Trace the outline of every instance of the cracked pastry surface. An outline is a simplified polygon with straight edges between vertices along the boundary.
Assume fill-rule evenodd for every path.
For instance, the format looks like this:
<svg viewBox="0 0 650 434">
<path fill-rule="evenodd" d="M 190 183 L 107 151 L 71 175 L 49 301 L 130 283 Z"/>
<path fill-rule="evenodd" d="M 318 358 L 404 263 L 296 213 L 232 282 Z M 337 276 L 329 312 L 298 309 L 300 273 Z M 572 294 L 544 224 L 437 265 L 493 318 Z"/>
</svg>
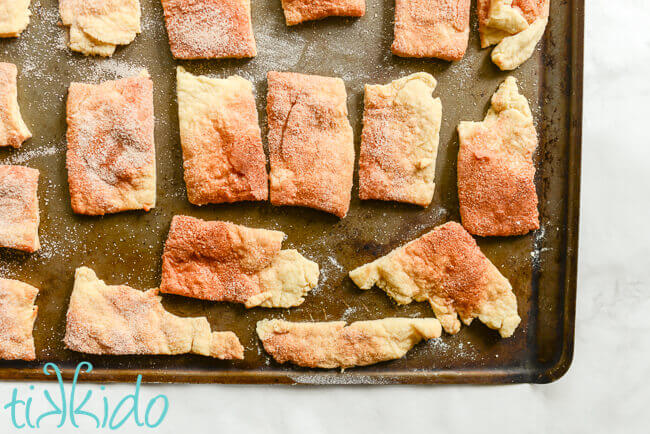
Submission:
<svg viewBox="0 0 650 434">
<path fill-rule="evenodd" d="M 256 45 L 253 33 L 251 18 L 250 0 L 162 0 L 170 47 L 174 58 L 181 59 L 240 58 L 256 57 Z"/>
<path fill-rule="evenodd" d="M 27 27 L 29 23 L 31 14 L 29 8 L 31 0 L 0 0 L 0 37 L 18 37 Z"/>
<path fill-rule="evenodd" d="M 403 57 L 430 58 L 438 58 L 450 61 L 454 61 L 462 59 L 467 49 L 469 36 L 470 0 L 396 0 L 395 12 L 394 41 L 391 47 L 393 54 Z"/>
<path fill-rule="evenodd" d="M 303 303 L 305 295 L 317 285 L 319 276 L 318 264 L 306 259 L 295 250 L 281 250 L 284 232 L 250 228 L 220 221 L 207 221 L 185 216 L 174 216 L 163 255 L 161 292 L 214 301 L 223 301 L 243 304 L 247 307 L 293 307 Z"/>
<path fill-rule="evenodd" d="M 142 291 L 123 285 L 107 285 L 97 277 L 94 271 L 86 267 L 81 267 L 76 270 L 74 287 L 66 317 L 66 330 L 64 342 L 68 349 L 82 353 L 106 355 L 173 355 L 191 353 L 221 359 L 243 359 L 243 348 L 235 334 L 231 332 L 211 332 L 210 325 L 205 317 L 193 318 L 181 318 L 166 311 L 163 307 L 157 289 Z"/>
<path fill-rule="evenodd" d="M 359 288 L 366 290 L 376 285 L 383 290 L 399 304 L 406 304 L 416 301 L 428 301 L 436 317 L 447 333 L 456 334 L 460 329 L 461 324 L 458 317 L 468 326 L 475 317 L 490 328 L 498 330 L 502 337 L 510 337 L 520 322 L 517 312 L 517 301 L 509 282 L 483 254 L 470 234 L 459 223 L 449 222 L 436 228 L 419 238 L 370 263 L 357 268 L 350 273 L 350 277 Z"/>
<path fill-rule="evenodd" d="M 346 326 L 345 321 L 329 322 L 290 322 L 282 320 L 263 320 L 257 323 L 257 333 L 266 351 L 279 363 L 292 363 L 302 367 L 323 368 L 348 368 L 356 366 L 363 366 L 401 358 L 415 345 L 421 341 L 440 337 L 441 327 L 438 320 L 431 318 L 424 319 L 406 318 L 385 318 L 387 319 L 355 322 Z"/>
<path fill-rule="evenodd" d="M 23 142 L 32 137 L 31 133 L 23 120 L 21 115 L 17 97 L 17 67 L 13 64 L 0 62 L 0 147 L 7 146 L 19 148 Z"/>
<path fill-rule="evenodd" d="M 310 207 L 342 217 L 346 215 L 350 204 L 354 165 L 354 153 L 353 132 L 348 119 L 347 94 L 342 79 L 292 73 L 270 71 L 268 75 L 268 86 L 267 109 L 269 130 L 268 135 L 271 168 L 270 175 L 271 202 L 275 205 L 286 205 Z"/>
<path fill-rule="evenodd" d="M 317 20 L 333 16 L 360 17 L 365 15 L 365 0 L 282 0 L 282 5 L 284 12 L 286 22 L 288 26 L 299 24 L 306 21 Z"/>
<path fill-rule="evenodd" d="M 38 229 L 40 220 L 39 213 L 39 206 L 37 194 L 38 187 L 39 171 L 28 167 L 8 165 L 0 165 L 0 247 L 16 249 L 32 253 L 40 248 Z"/>
<path fill-rule="evenodd" d="M 434 191 L 434 181 L 442 112 L 440 99 L 431 95 L 436 86 L 436 81 L 430 74 L 421 72 L 404 77 L 385 85 L 365 85 L 364 112 L 359 167 L 359 195 L 361 199 L 392 200 L 417 204 L 426 207 L 431 203 Z"/>
<path fill-rule="evenodd" d="M 177 71 L 178 83 L 178 98 L 181 144 L 183 149 L 184 175 L 189 201 L 196 205 L 252 200 L 266 200 L 268 196 L 268 177 L 266 171 L 266 158 L 263 148 L 252 83 L 238 76 L 219 79 L 192 75 L 179 66 Z"/>
<path fill-rule="evenodd" d="M 532 115 L 526 98 L 518 92 L 516 80 L 509 76 L 492 97 L 491 106 L 483 122 L 461 122 L 458 128 L 460 142 L 458 158 L 458 193 L 461 217 L 463 225 L 470 233 L 481 236 L 505 236 L 522 235 L 539 228 L 538 198 L 534 181 L 535 169 L 533 158 L 538 142 Z"/>
<path fill-rule="evenodd" d="M 38 309 L 34 304 L 38 293 L 38 289 L 30 285 L 16 280 L 0 278 L 0 359 L 9 360 L 23 360 L 30 361 L 35 360 L 35 348 L 33 336 L 33 328 Z"/>
<path fill-rule="evenodd" d="M 141 10 L 139 0 L 59 0 L 59 10 L 62 23 L 69 28 L 69 49 L 88 55 L 95 55 L 107 57 L 112 56 L 117 46 L 130 44 L 141 31 Z"/>
<path fill-rule="evenodd" d="M 101 215 L 139 209 L 147 211 L 155 206 L 156 196 L 156 171 L 154 137 L 153 84 L 148 74 L 144 71 L 138 76 L 97 84 L 71 83 L 69 90 L 67 105 L 67 143 L 67 164 L 72 208 L 76 214 Z"/>
</svg>

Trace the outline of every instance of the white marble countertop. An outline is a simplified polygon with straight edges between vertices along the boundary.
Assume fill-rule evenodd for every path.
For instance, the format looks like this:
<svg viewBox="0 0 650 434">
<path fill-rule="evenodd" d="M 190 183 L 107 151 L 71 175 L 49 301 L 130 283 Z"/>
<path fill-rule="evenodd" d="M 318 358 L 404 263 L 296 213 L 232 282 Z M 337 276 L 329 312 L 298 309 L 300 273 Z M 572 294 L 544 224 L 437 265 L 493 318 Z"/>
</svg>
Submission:
<svg viewBox="0 0 650 434">
<path fill-rule="evenodd" d="M 156 433 L 205 432 L 327 433 L 332 432 L 433 432 L 456 433 L 474 432 L 525 433 L 646 433 L 650 432 L 650 310 L 650 237 L 644 226 L 650 215 L 649 182 L 650 145 L 643 126 L 650 123 L 648 104 L 650 100 L 650 33 L 644 30 L 650 21 L 650 7 L 646 0 L 591 0 L 587 3 L 581 231 L 575 356 L 572 367 L 562 379 L 550 385 L 526 385 L 487 387 L 455 386 L 412 387 L 400 386 L 374 387 L 293 387 L 204 385 L 143 387 L 142 394 L 147 399 L 159 393 L 167 394 L 171 403 L 169 413 Z M 133 386 L 113 385 L 103 392 L 109 399 L 116 400 L 133 390 Z M 0 383 L 0 399 L 3 404 L 9 399 L 13 388 L 28 389 L 25 383 Z M 0 411 L 0 427 L 9 426 L 7 411 Z M 134 429 L 129 422 L 119 432 L 143 432 L 146 428 Z"/>
</svg>

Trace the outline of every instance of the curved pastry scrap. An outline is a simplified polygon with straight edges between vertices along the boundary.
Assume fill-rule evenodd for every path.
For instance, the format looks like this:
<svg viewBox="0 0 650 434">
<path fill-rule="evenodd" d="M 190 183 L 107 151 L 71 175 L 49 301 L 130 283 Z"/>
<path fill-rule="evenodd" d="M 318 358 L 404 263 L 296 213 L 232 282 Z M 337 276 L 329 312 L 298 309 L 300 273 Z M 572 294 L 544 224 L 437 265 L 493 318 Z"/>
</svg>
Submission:
<svg viewBox="0 0 650 434">
<path fill-rule="evenodd" d="M 227 222 L 215 221 L 208 222 L 187 216 L 174 216 L 165 246 L 163 257 L 161 292 L 208 300 L 241 303 L 248 307 L 293 307 L 303 303 L 305 295 L 318 284 L 319 269 L 317 264 L 308 260 L 294 250 L 280 250 L 285 234 L 281 232 L 261 229 L 253 229 Z"/>
<path fill-rule="evenodd" d="M 74 212 L 81 214 L 96 215 L 139 209 L 149 210 L 155 206 L 156 194 L 156 179 L 153 104 L 153 84 L 147 72 L 143 71 L 139 76 L 113 81 L 108 81 L 98 85 L 77 83 L 71 83 L 67 104 L 68 141 L 67 162 L 71 201 Z"/>
<path fill-rule="evenodd" d="M 289 362 L 303 367 L 322 368 L 348 368 L 356 366 L 363 366 L 401 358 L 415 345 L 421 341 L 440 337 L 441 326 L 438 320 L 431 318 L 423 319 L 401 318 L 388 318 L 380 320 L 354 322 L 347 327 L 345 321 L 331 322 L 297 323 L 280 320 L 262 320 L 257 323 L 257 333 L 266 351 L 279 363 Z"/>
<path fill-rule="evenodd" d="M 39 174 L 38 170 L 20 166 L 0 165 L 0 247 L 11 248 L 25 251 L 30 253 L 39 249 L 40 245 L 38 235 L 39 219 L 39 206 L 37 194 Z"/>
<path fill-rule="evenodd" d="M 39 290 L 32 286 L 16 280 L 0 278 L 0 359 L 11 360 L 25 360 L 30 361 L 35 359 L 35 348 L 33 336 L 33 328 L 38 309 L 34 304 Z"/>
<path fill-rule="evenodd" d="M 509 282 L 483 254 L 472 237 L 459 223 L 449 222 L 436 228 L 419 238 L 393 251 L 387 255 L 350 272 L 350 276 L 356 285 L 365 290 L 377 285 L 400 304 L 407 304 L 413 301 L 428 301 L 435 315 L 448 333 L 456 334 L 461 326 L 458 317 L 468 326 L 476 317 L 490 328 L 497 329 L 502 337 L 510 337 L 520 322 L 517 312 L 517 301 Z"/>
<path fill-rule="evenodd" d="M 492 97 L 492 105 L 483 122 L 461 122 L 458 128 L 460 143 L 458 159 L 458 191 L 460 210 L 463 225 L 470 233 L 481 236 L 503 236 L 522 235 L 539 228 L 538 199 L 534 182 L 535 172 L 533 157 L 538 141 L 531 112 L 527 101 L 518 91 L 515 78 L 509 77 Z"/>
<path fill-rule="evenodd" d="M 17 98 L 17 67 L 12 63 L 0 63 L 0 147 L 7 146 L 11 146 L 15 148 L 19 148 L 23 142 L 32 137 L 31 133 L 22 118 Z"/>
<path fill-rule="evenodd" d="M 157 289 L 152 289 L 144 292 L 123 285 L 110 286 L 98 279 L 94 271 L 86 267 L 76 269 L 74 286 L 67 314 L 66 332 L 64 342 L 68 349 L 84 353 L 107 355 L 173 355 L 190 353 L 222 359 L 243 359 L 243 348 L 235 334 L 231 332 L 211 332 L 207 318 L 181 318 L 164 310 Z"/>
<path fill-rule="evenodd" d="M 29 23 L 31 13 L 29 9 L 30 0 L 0 0 L 0 37 L 18 37 L 27 27 Z"/>
<path fill-rule="evenodd" d="M 387 85 L 365 85 L 365 106 L 359 166 L 359 195 L 361 199 L 392 200 L 417 204 L 426 207 L 431 203 L 434 191 L 434 180 L 438 147 L 442 108 L 439 97 L 434 99 L 431 95 L 436 86 L 436 80 L 428 73 L 417 73 L 392 82 Z"/>
<path fill-rule="evenodd" d="M 481 44 L 483 48 L 493 45 L 498 44 L 492 53 L 492 61 L 502 70 L 513 70 L 525 62 L 532 54 L 537 43 L 541 40 L 548 22 L 550 4 L 550 0 L 478 0 L 479 29 L 481 36 Z"/>
<path fill-rule="evenodd" d="M 396 0 L 394 35 L 394 41 L 391 47 L 393 54 L 403 57 L 430 58 L 438 58 L 450 61 L 454 61 L 462 59 L 467 49 L 469 36 L 470 0 Z"/>
<path fill-rule="evenodd" d="M 365 15 L 365 0 L 282 0 L 282 4 L 287 26 L 295 25 L 306 21 L 317 20 L 333 16 L 361 17 Z"/>
<path fill-rule="evenodd" d="M 216 79 L 203 76 L 194 76 L 180 67 L 177 71 L 180 132 L 183 151 L 185 178 L 189 201 L 195 205 L 252 200 L 266 200 L 268 196 L 268 178 L 266 170 L 266 157 L 264 153 L 252 85 L 249 81 L 237 76 L 233 76 L 226 79 Z"/>
<path fill-rule="evenodd" d="M 255 57 L 257 53 L 251 19 L 250 0 L 162 0 L 170 46 L 173 56 L 178 59 L 242 58 Z"/>
<path fill-rule="evenodd" d="M 267 109 L 269 129 L 268 137 L 271 167 L 270 177 L 271 201 L 274 205 L 288 205 L 309 207 L 328 212 L 340 217 L 346 216 L 350 204 L 354 165 L 354 153 L 353 132 L 347 117 L 347 96 L 344 83 L 341 79 L 302 74 L 270 71 L 268 75 L 268 88 Z"/>
<path fill-rule="evenodd" d="M 80 52 L 86 55 L 97 55 L 107 57 L 111 57 L 117 46 L 130 44 L 141 31 L 140 19 L 141 13 L 139 0 L 59 0 L 59 7 L 62 23 L 70 27 L 69 44 L 70 49 Z"/>
</svg>

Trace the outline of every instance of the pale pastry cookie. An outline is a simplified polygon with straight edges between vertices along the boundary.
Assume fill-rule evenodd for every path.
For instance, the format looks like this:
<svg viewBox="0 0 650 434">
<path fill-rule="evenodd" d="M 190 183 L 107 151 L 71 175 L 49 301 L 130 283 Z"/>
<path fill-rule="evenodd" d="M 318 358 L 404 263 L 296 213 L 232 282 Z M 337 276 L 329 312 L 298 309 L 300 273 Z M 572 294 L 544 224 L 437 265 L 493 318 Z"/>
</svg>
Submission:
<svg viewBox="0 0 650 434">
<path fill-rule="evenodd" d="M 141 10 L 139 0 L 59 0 L 59 9 L 62 23 L 70 28 L 69 41 L 69 49 L 88 55 L 95 55 L 109 57 L 114 53 L 117 45 L 129 45 L 141 31 Z"/>
<path fill-rule="evenodd" d="M 350 204 L 354 165 L 354 153 L 353 132 L 348 119 L 347 96 L 344 83 L 341 79 L 293 73 L 270 71 L 268 75 L 267 111 L 269 130 L 268 135 L 271 169 L 270 176 L 271 202 L 275 205 L 305 206 L 328 212 L 340 217 L 346 216 Z"/>
<path fill-rule="evenodd" d="M 11 146 L 15 148 L 19 148 L 23 142 L 32 137 L 31 133 L 22 118 L 17 98 L 17 67 L 12 63 L 0 63 L 0 147 L 7 146 Z"/>
<path fill-rule="evenodd" d="M 380 320 L 354 322 L 346 327 L 345 321 L 329 322 L 298 323 L 281 320 L 263 320 L 257 323 L 257 333 L 266 351 L 279 363 L 289 362 L 303 367 L 320 368 L 348 368 L 356 366 L 364 366 L 401 358 L 415 345 L 421 341 L 441 337 L 441 326 L 438 320 L 431 318 L 424 319 L 402 318 L 387 318 Z"/>
<path fill-rule="evenodd" d="M 467 49 L 469 36 L 470 0 L 396 0 L 394 35 L 394 40 L 391 49 L 394 54 L 403 57 L 430 58 L 438 58 L 450 61 L 454 61 L 462 59 Z"/>
<path fill-rule="evenodd" d="M 503 236 L 522 235 L 539 228 L 538 199 L 534 182 L 535 172 L 533 157 L 538 141 L 532 115 L 526 98 L 518 92 L 516 80 L 510 76 L 492 97 L 492 105 L 483 122 L 461 122 L 458 128 L 460 143 L 458 159 L 458 193 L 461 217 L 463 225 L 470 233 L 481 236 Z"/>
<path fill-rule="evenodd" d="M 392 200 L 417 204 L 426 207 L 431 203 L 434 191 L 434 180 L 442 109 L 440 99 L 431 97 L 437 81 L 429 74 L 421 72 L 394 81 L 386 85 L 365 85 L 364 113 L 359 166 L 359 195 L 361 199 Z"/>
<path fill-rule="evenodd" d="M 407 304 L 413 301 L 428 301 L 436 317 L 448 333 L 457 334 L 461 325 L 458 316 L 468 326 L 476 317 L 490 328 L 498 330 L 502 337 L 510 337 L 520 322 L 517 312 L 517 301 L 509 282 L 483 254 L 470 234 L 459 223 L 449 222 L 413 241 L 372 262 L 350 272 L 351 279 L 362 289 L 369 289 L 376 285 L 382 289 L 399 304 Z"/>
<path fill-rule="evenodd" d="M 256 45 L 253 33 L 251 17 L 250 0 L 162 0 L 170 47 L 174 58 L 181 59 L 240 58 L 256 57 Z"/>
<path fill-rule="evenodd" d="M 252 83 L 236 75 L 225 79 L 216 79 L 203 76 L 194 76 L 178 66 L 177 73 L 177 86 L 181 143 L 183 151 L 185 181 L 189 200 L 192 204 L 199 205 L 250 200 L 266 200 L 268 196 L 268 178 L 266 170 L 266 158 L 263 148 Z"/>
<path fill-rule="evenodd" d="M 478 0 L 479 29 L 481 36 L 481 44 L 483 48 L 497 44 L 491 56 L 494 63 L 502 70 L 513 70 L 530 58 L 537 44 L 541 40 L 548 22 L 550 0 Z"/>
<path fill-rule="evenodd" d="M 0 278 L 0 359 L 9 360 L 22 360 L 31 361 L 35 359 L 35 348 L 33 336 L 33 328 L 38 309 L 34 304 L 39 290 L 32 286 L 16 280 Z"/>
<path fill-rule="evenodd" d="M 333 16 L 361 17 L 365 15 L 365 0 L 282 0 L 282 4 L 287 26 L 295 25 L 306 21 L 317 20 Z"/>
<path fill-rule="evenodd" d="M 303 303 L 305 295 L 317 285 L 319 276 L 318 264 L 308 260 L 294 250 L 281 250 L 284 232 L 249 228 L 222 221 L 207 221 L 185 216 L 174 216 L 163 255 L 161 292 L 208 300 L 241 303 L 248 307 L 293 307 Z"/>
<path fill-rule="evenodd" d="M 20 166 L 0 165 L 0 247 L 22 250 L 30 253 L 40 249 L 38 233 L 39 221 L 39 206 L 37 194 L 39 171 L 35 169 Z"/>
<path fill-rule="evenodd" d="M 72 83 L 69 89 L 67 105 L 68 140 L 67 163 L 71 202 L 74 212 L 81 214 L 98 215 L 140 209 L 147 211 L 155 206 L 156 196 L 156 173 L 154 135 L 153 84 L 147 72 L 143 71 L 139 76 L 96 84 Z"/>
<path fill-rule="evenodd" d="M 124 285 L 109 286 L 97 277 L 94 271 L 86 267 L 76 269 L 74 286 L 66 318 L 66 330 L 64 342 L 68 349 L 83 353 L 105 355 L 174 355 L 190 353 L 221 359 L 243 359 L 243 348 L 234 332 L 211 332 L 210 325 L 205 317 L 193 318 L 182 318 L 167 312 L 163 307 L 157 290 L 140 291 Z"/>
<path fill-rule="evenodd" d="M 29 23 L 31 13 L 29 9 L 30 0 L 0 0 L 0 37 L 18 37 L 25 30 Z"/>
</svg>

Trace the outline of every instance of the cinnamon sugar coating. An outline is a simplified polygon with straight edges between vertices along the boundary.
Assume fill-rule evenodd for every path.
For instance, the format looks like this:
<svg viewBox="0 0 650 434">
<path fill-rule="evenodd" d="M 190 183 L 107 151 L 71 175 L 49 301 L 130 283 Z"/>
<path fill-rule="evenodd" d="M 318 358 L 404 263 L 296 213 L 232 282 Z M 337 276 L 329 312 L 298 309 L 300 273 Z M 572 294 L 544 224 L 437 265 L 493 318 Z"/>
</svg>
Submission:
<svg viewBox="0 0 650 434">
<path fill-rule="evenodd" d="M 287 25 L 295 25 L 306 21 L 323 19 L 324 18 L 334 16 L 360 17 L 365 15 L 365 0 L 282 0 L 282 5 Z"/>
<path fill-rule="evenodd" d="M 39 212 L 39 206 L 37 194 L 38 187 L 39 171 L 28 167 L 8 165 L 0 165 L 0 247 L 22 250 L 30 253 L 40 249 L 38 230 L 40 221 Z"/>
<path fill-rule="evenodd" d="M 22 360 L 31 361 L 35 359 L 35 348 L 33 336 L 33 328 L 38 309 L 34 304 L 39 290 L 32 286 L 16 280 L 0 278 L 0 359 L 9 360 Z"/>
<path fill-rule="evenodd" d="M 17 67 L 13 64 L 0 62 L 0 147 L 7 146 L 19 148 L 23 142 L 32 137 L 31 133 L 22 118 L 17 98 Z"/>
</svg>

